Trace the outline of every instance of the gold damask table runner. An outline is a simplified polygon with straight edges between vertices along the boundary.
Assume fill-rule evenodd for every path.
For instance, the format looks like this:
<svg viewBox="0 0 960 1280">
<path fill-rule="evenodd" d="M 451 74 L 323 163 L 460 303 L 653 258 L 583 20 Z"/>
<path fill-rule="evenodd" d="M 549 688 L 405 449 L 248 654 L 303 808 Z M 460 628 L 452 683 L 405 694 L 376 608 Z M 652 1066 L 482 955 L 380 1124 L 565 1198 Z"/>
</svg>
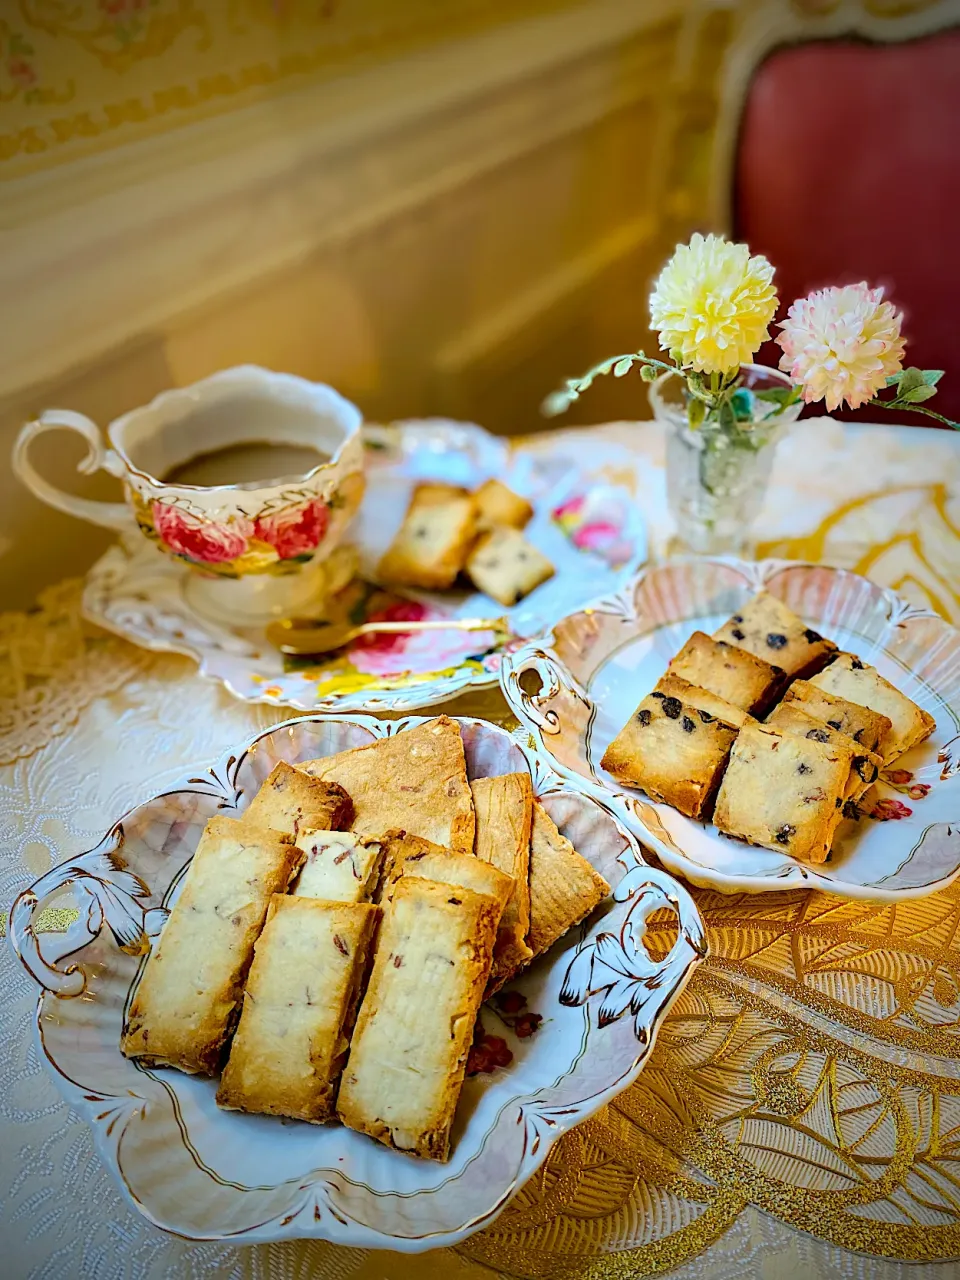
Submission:
<svg viewBox="0 0 960 1280">
<path fill-rule="evenodd" d="M 95 1158 L 87 1128 L 70 1116 L 26 1048 L 34 992 L 5 949 L 4 1058 L 0 1073 L 13 1138 L 0 1148 L 0 1237 L 14 1239 L 30 1269 L 66 1276 L 79 1255 L 102 1259 L 103 1274 L 427 1279 L 451 1276 L 635 1277 L 675 1270 L 678 1276 L 902 1276 L 911 1260 L 910 1277 L 956 1276 L 960 1241 L 960 886 L 924 900 L 892 906 L 845 902 L 811 891 L 732 897 L 695 889 L 711 953 L 666 1019 L 649 1064 L 634 1087 L 559 1142 L 544 1167 L 491 1227 L 459 1247 L 418 1258 L 351 1251 L 316 1242 L 238 1249 L 165 1238 L 125 1208 Z M 0 875 L 5 901 L 45 868 L 94 842 L 114 814 L 156 790 L 155 784 L 275 719 L 272 709 L 245 706 L 197 677 L 186 659 L 145 655 L 78 622 L 79 584 L 65 584 L 46 595 L 39 615 L 8 615 L 0 627 L 9 665 L 0 692 L 0 815 L 8 835 Z M 825 419 L 801 422 L 781 448 L 761 526 L 760 554 L 819 560 L 850 567 L 960 622 L 960 438 L 922 429 L 839 425 Z M 523 449 L 572 448 L 636 494 L 649 520 L 654 552 L 667 545 L 661 438 L 653 424 L 622 425 L 537 438 Z M 484 690 L 445 709 L 508 721 L 498 693 Z M 666 919 L 650 943 L 669 946 Z"/>
</svg>

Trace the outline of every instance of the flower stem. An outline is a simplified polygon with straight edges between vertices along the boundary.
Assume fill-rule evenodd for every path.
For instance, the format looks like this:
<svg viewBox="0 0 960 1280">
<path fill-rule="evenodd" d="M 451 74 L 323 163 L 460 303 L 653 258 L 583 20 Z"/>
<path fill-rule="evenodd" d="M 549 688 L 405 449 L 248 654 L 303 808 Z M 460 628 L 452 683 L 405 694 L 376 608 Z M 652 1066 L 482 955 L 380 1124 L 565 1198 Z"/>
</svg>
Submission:
<svg viewBox="0 0 960 1280">
<path fill-rule="evenodd" d="M 579 378 L 567 379 L 563 388 L 547 397 L 541 406 L 541 412 L 546 416 L 554 416 L 563 412 L 589 388 L 597 377 L 611 374 L 622 362 L 627 362 L 627 367 L 621 373 L 628 373 L 630 364 L 637 364 L 660 370 L 664 373 L 683 374 L 683 370 L 679 366 L 646 355 L 642 350 L 608 358 L 596 365 Z M 620 372 L 614 376 L 623 376 Z"/>
<path fill-rule="evenodd" d="M 873 398 L 866 402 L 872 407 L 878 407 L 893 411 L 906 409 L 909 411 L 922 413 L 935 419 L 941 423 L 955 430 L 960 430 L 960 424 L 938 413 L 919 404 L 911 404 L 907 405 L 884 401 L 877 398 Z"/>
</svg>

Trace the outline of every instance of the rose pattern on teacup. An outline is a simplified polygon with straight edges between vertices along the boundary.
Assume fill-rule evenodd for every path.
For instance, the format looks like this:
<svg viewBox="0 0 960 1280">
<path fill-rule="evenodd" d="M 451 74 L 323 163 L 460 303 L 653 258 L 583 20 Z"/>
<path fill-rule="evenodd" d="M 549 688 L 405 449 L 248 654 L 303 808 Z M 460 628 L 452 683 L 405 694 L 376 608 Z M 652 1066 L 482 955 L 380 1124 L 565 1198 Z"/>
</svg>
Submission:
<svg viewBox="0 0 960 1280">
<path fill-rule="evenodd" d="M 338 512 L 349 519 L 358 505 L 357 486 L 349 483 L 355 477 L 347 477 L 342 487 L 327 498 L 311 496 L 307 491 L 287 491 L 254 515 L 214 519 L 192 507 L 187 500 L 162 501 L 155 499 L 146 501 L 134 491 L 131 497 L 141 532 L 171 554 L 198 569 L 221 575 L 235 577 L 263 573 L 287 573 L 312 559 L 332 532 L 337 531 L 343 522 L 335 518 Z"/>
<path fill-rule="evenodd" d="M 236 521 L 226 524 L 204 519 L 174 505 L 153 501 L 151 510 L 153 529 L 161 543 L 175 554 L 196 563 L 219 564 L 235 560 L 247 550 L 249 537 L 254 527 L 247 521 Z"/>
<path fill-rule="evenodd" d="M 330 506 L 321 499 L 313 499 L 299 506 L 287 507 L 275 513 L 260 517 L 255 523 L 255 532 L 260 539 L 274 547 L 280 559 L 308 560 L 316 550 L 327 531 L 330 521 Z"/>
</svg>

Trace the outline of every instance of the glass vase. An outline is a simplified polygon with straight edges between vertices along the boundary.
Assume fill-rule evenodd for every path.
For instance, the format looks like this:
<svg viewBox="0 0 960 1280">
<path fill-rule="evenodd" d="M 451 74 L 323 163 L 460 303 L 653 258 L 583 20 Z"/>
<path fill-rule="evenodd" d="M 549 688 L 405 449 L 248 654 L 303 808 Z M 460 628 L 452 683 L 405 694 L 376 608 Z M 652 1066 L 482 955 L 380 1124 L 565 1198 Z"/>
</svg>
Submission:
<svg viewBox="0 0 960 1280">
<path fill-rule="evenodd" d="M 803 407 L 798 401 L 786 406 L 761 395 L 776 388 L 789 389 L 793 384 L 786 375 L 766 366 L 744 365 L 742 369 L 742 391 L 738 391 L 736 423 L 721 423 L 711 412 L 696 428 L 690 426 L 688 394 L 685 381 L 676 374 L 664 374 L 650 385 L 650 402 L 656 419 L 664 423 L 666 434 L 668 506 L 677 526 L 674 549 L 682 553 L 748 555 L 752 552 L 752 527 L 764 501 L 777 443 Z"/>
</svg>

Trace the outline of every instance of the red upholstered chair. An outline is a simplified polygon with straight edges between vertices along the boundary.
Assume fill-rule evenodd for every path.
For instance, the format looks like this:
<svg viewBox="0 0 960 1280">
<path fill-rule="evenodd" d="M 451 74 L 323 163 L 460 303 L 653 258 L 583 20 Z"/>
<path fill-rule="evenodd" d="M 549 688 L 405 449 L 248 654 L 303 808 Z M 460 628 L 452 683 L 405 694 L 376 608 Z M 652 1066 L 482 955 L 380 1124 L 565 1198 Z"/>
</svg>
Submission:
<svg viewBox="0 0 960 1280">
<path fill-rule="evenodd" d="M 734 216 L 736 237 L 774 262 L 783 307 L 816 287 L 865 280 L 886 286 L 886 296 L 903 310 L 908 364 L 947 371 L 931 408 L 960 421 L 960 28 L 899 44 L 880 45 L 848 40 L 822 41 L 776 50 L 758 69 L 750 87 L 741 124 L 735 169 Z M 775 365 L 780 348 L 767 347 L 758 358 Z M 855 416 L 877 419 L 881 411 L 868 409 Z M 917 415 L 904 415 L 901 421 L 931 422 Z"/>
</svg>

